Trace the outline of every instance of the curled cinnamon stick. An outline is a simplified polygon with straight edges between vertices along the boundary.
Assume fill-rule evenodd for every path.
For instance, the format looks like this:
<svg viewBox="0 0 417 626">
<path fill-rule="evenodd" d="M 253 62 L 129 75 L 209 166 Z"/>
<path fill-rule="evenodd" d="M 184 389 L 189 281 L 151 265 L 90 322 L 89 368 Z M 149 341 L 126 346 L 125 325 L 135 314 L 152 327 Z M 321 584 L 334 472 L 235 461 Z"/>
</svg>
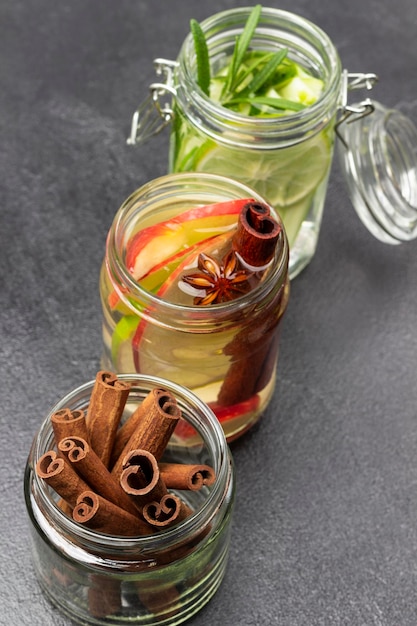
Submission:
<svg viewBox="0 0 417 626">
<path fill-rule="evenodd" d="M 143 507 L 143 517 L 148 523 L 156 527 L 168 527 L 188 517 L 192 512 L 190 508 L 177 496 L 168 492 L 161 500 L 148 503 Z"/>
<path fill-rule="evenodd" d="M 213 484 L 215 480 L 215 473 L 213 468 L 207 465 L 198 465 L 175 463 L 160 463 L 159 468 L 161 477 L 168 489 L 192 490 L 195 491 L 201 489 L 204 485 L 209 486 Z"/>
<path fill-rule="evenodd" d="M 256 268 L 266 266 L 272 259 L 274 255 L 278 239 L 282 229 L 280 224 L 272 217 L 270 207 L 266 204 L 254 201 L 250 201 L 244 206 L 239 215 L 237 228 L 232 240 L 232 247 L 240 256 L 247 265 Z"/>
<path fill-rule="evenodd" d="M 86 441 L 80 437 L 68 437 L 59 441 L 58 448 L 65 456 L 74 469 L 82 476 L 91 489 L 114 504 L 126 510 L 136 516 L 137 511 L 134 505 L 124 492 L 120 485 Z"/>
<path fill-rule="evenodd" d="M 87 440 L 88 438 L 88 431 L 87 429 L 85 412 L 82 410 L 71 410 L 68 408 L 64 408 L 54 413 L 50 418 L 56 442 L 58 442 L 66 437 L 73 436 L 81 437 Z"/>
<path fill-rule="evenodd" d="M 150 534 L 148 525 L 143 523 L 141 519 L 133 515 L 110 502 L 94 492 L 87 490 L 79 495 L 75 506 L 72 513 L 74 521 L 84 525 L 91 529 L 107 534 L 123 536 L 135 536 L 143 534 Z"/>
<path fill-rule="evenodd" d="M 83 491 L 90 489 L 87 484 L 75 471 L 64 458 L 58 456 L 54 450 L 50 450 L 43 454 L 38 461 L 35 468 L 37 475 L 48 483 L 72 509 L 75 505 L 78 497 Z"/>
<path fill-rule="evenodd" d="M 120 477 L 120 484 L 124 492 L 130 496 L 138 509 L 142 511 L 145 504 L 160 499 L 167 494 L 167 489 L 160 475 L 158 464 L 154 456 L 149 451 L 138 449 L 130 452 L 123 460 L 123 470 Z"/>
<path fill-rule="evenodd" d="M 157 401 L 160 403 L 171 402 L 176 402 L 174 396 L 168 395 L 165 390 L 156 388 L 146 395 L 143 401 L 138 406 L 132 414 L 127 420 L 117 431 L 113 447 L 111 458 L 111 465 L 113 466 L 122 453 L 124 448 L 140 422 L 152 408 L 153 403 Z"/>
<path fill-rule="evenodd" d="M 119 479 L 123 468 L 123 461 L 125 457 L 131 450 L 140 449 L 144 449 L 154 455 L 158 461 L 163 453 L 181 415 L 181 412 L 172 393 L 168 391 L 161 395 L 152 390 L 150 393 L 152 397 L 152 402 L 150 402 L 148 411 L 142 415 L 133 433 L 126 444 L 121 454 L 115 463 L 111 473 Z"/>
<path fill-rule="evenodd" d="M 130 389 L 130 384 L 119 380 L 115 374 L 102 370 L 97 373 L 94 386 L 92 392 L 86 418 L 90 442 L 93 449 L 107 467 L 109 464 L 112 450 L 117 430 Z"/>
</svg>

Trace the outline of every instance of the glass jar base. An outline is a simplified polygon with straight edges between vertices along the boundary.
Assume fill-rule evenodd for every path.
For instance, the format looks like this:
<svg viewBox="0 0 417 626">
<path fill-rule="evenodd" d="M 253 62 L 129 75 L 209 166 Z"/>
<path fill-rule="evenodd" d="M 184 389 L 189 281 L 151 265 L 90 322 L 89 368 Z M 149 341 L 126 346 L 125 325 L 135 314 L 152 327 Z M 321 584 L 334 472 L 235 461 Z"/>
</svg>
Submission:
<svg viewBox="0 0 417 626">
<path fill-rule="evenodd" d="M 80 587 L 79 601 L 77 605 L 73 601 L 70 605 L 55 596 L 50 586 L 37 572 L 37 580 L 42 591 L 49 602 L 62 614 L 68 618 L 75 624 L 83 626 L 101 626 L 105 625 L 120 626 L 128 625 L 135 626 L 173 626 L 181 624 L 188 620 L 196 614 L 213 598 L 221 584 L 225 573 L 228 557 L 228 547 L 224 552 L 218 560 L 215 567 L 205 579 L 193 588 L 189 588 L 182 595 L 175 597 L 170 605 L 159 611 L 156 603 L 153 611 L 145 611 L 142 605 L 138 607 L 138 593 L 132 594 L 126 586 L 119 613 L 112 615 L 94 616 L 88 612 L 87 608 L 83 603 L 83 589 Z M 160 601 L 161 593 L 155 599 Z M 89 600 L 93 599 L 90 593 Z M 148 600 L 152 601 L 148 594 Z"/>
</svg>

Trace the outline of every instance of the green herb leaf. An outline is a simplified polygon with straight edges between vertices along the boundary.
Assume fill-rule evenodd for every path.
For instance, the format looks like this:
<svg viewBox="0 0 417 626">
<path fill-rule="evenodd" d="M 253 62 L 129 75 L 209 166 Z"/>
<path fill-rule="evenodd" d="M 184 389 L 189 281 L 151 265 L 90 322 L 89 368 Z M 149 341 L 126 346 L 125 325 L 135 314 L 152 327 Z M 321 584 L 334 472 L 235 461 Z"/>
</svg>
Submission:
<svg viewBox="0 0 417 626">
<path fill-rule="evenodd" d="M 289 80 L 295 76 L 297 72 L 297 69 L 295 63 L 287 58 L 277 67 L 277 68 L 271 77 L 270 81 L 264 84 L 264 89 L 272 85 L 277 91 L 283 86 L 289 82 Z"/>
<path fill-rule="evenodd" d="M 252 60 L 249 64 L 245 58 L 245 64 L 240 69 L 235 79 L 235 93 L 242 93 L 244 90 L 246 93 L 246 87 L 240 90 L 239 91 L 239 86 L 252 74 L 257 71 L 257 67 L 266 63 L 273 54 L 264 53 L 266 54 L 262 57 L 258 57 Z"/>
<path fill-rule="evenodd" d="M 232 58 L 229 64 L 228 71 L 225 83 L 223 89 L 222 94 L 222 98 L 226 96 L 231 89 L 232 82 L 234 82 L 236 74 L 238 70 L 237 62 L 236 61 L 238 49 L 238 36 L 235 41 L 235 44 Z"/>
<path fill-rule="evenodd" d="M 269 79 L 273 75 L 277 68 L 287 56 L 288 50 L 285 48 L 273 55 L 270 59 L 259 72 L 254 77 L 245 90 L 246 91 L 251 94 L 255 94 Z"/>
<path fill-rule="evenodd" d="M 243 30 L 239 37 L 237 38 L 234 50 L 232 61 L 229 68 L 229 73 L 226 87 L 228 91 L 233 91 L 235 87 L 235 79 L 238 71 L 249 46 L 259 21 L 262 9 L 262 5 L 258 4 L 253 7 Z"/>
<path fill-rule="evenodd" d="M 193 38 L 197 63 L 197 83 L 202 91 L 209 97 L 210 82 L 211 78 L 209 56 L 207 44 L 205 36 L 199 23 L 194 19 L 190 19 L 190 28 Z"/>
<path fill-rule="evenodd" d="M 231 107 L 235 105 L 247 103 L 258 108 L 262 106 L 266 106 L 272 108 L 282 110 L 286 110 L 299 111 L 307 107 L 305 106 L 307 105 L 282 98 L 278 98 L 261 96 L 248 97 L 242 96 L 243 97 L 237 96 L 224 104 L 224 106 Z"/>
</svg>

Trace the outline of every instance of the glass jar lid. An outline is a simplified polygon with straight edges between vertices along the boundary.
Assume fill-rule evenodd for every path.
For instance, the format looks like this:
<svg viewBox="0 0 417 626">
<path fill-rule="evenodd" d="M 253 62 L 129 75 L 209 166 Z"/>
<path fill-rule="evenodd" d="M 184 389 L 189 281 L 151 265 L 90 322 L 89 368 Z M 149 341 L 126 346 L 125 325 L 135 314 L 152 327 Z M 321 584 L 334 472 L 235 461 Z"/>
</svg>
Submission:
<svg viewBox="0 0 417 626">
<path fill-rule="evenodd" d="M 386 243 L 396 244 L 417 238 L 417 128 L 408 116 L 396 109 L 389 109 L 374 101 L 368 101 L 365 109 L 362 103 L 348 107 L 353 114 L 342 118 L 338 125 L 338 148 L 341 165 L 347 180 L 351 201 L 361 221 L 376 238 Z"/>
</svg>

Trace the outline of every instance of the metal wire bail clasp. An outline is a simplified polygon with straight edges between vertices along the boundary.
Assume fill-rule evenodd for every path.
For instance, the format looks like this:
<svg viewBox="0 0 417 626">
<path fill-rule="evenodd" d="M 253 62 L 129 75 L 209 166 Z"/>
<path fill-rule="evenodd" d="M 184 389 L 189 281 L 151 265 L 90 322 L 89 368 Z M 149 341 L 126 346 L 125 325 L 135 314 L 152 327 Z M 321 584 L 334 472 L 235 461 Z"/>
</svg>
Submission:
<svg viewBox="0 0 417 626">
<path fill-rule="evenodd" d="M 355 105 L 348 105 L 348 91 L 358 89 L 364 89 L 371 90 L 378 80 L 377 74 L 371 73 L 350 73 L 346 70 L 343 70 L 342 77 L 342 86 L 341 93 L 342 95 L 340 107 L 342 111 L 341 117 L 335 125 L 335 132 L 347 149 L 348 147 L 347 143 L 340 131 L 340 126 L 344 123 L 350 124 L 372 113 L 375 108 L 372 101 L 369 97 Z"/>
<path fill-rule="evenodd" d="M 153 83 L 149 87 L 150 92 L 148 96 L 140 105 L 134 113 L 132 118 L 130 135 L 127 139 L 127 144 L 134 145 L 140 142 L 144 142 L 161 131 L 171 122 L 173 115 L 171 103 L 172 96 L 176 97 L 176 90 L 173 83 L 174 68 L 179 64 L 175 61 L 159 58 L 154 60 L 154 65 L 156 74 L 162 77 L 162 81 Z M 170 101 L 162 101 L 168 95 Z"/>
</svg>

